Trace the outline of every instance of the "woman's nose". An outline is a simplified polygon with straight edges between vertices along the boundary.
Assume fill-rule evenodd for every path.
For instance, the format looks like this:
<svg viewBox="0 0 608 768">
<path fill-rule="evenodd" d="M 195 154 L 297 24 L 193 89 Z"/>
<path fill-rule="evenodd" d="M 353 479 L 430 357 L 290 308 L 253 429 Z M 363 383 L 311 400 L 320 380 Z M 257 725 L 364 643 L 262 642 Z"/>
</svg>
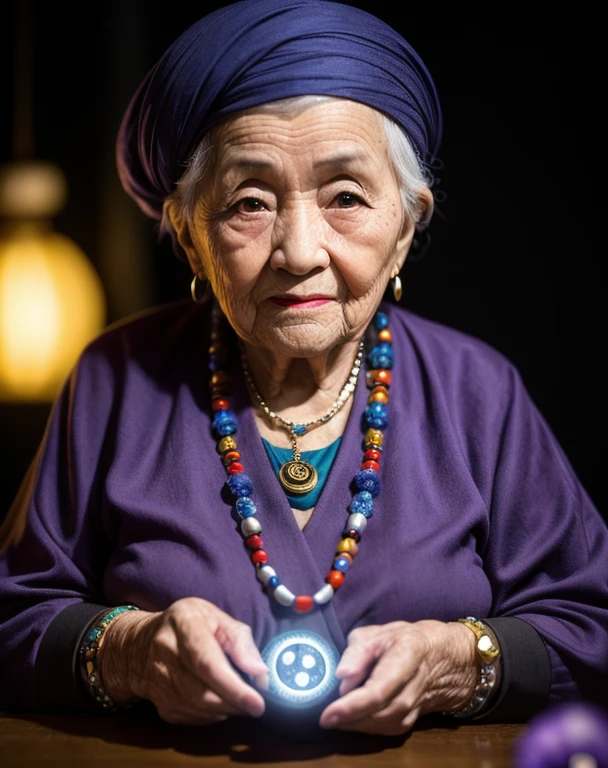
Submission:
<svg viewBox="0 0 608 768">
<path fill-rule="evenodd" d="M 313 204 L 301 203 L 295 205 L 286 206 L 277 216 L 275 223 L 273 235 L 273 248 L 271 256 L 271 265 L 273 269 L 283 269 L 295 275 L 305 275 L 315 269 L 328 267 L 330 260 L 329 254 L 323 242 L 323 221 L 320 213 Z"/>
</svg>

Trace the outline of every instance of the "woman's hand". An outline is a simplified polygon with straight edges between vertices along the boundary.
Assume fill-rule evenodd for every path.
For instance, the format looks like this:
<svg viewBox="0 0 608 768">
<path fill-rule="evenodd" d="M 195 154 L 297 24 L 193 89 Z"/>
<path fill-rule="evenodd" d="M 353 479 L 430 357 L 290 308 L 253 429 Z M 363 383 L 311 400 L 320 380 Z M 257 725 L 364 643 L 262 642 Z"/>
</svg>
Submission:
<svg viewBox="0 0 608 768">
<path fill-rule="evenodd" d="M 427 620 L 414 623 L 400 622 L 357 628 L 348 635 L 348 644 L 335 673 L 340 680 L 340 698 L 329 704 L 321 715 L 320 722 L 322 727 L 389 735 L 400 735 L 411 729 L 418 717 L 430 712 L 456 709 L 471 700 L 477 679 L 477 667 L 474 634 L 463 624 Z"/>
<path fill-rule="evenodd" d="M 230 663 L 229 658 L 241 671 L 263 678 L 267 670 L 247 625 L 234 619 L 210 602 L 197 598 L 186 598 L 177 601 L 162 613 L 151 613 L 140 611 L 125 612 L 112 621 L 107 630 L 104 644 L 100 650 L 100 676 L 107 694 L 119 705 L 138 699 L 152 701 L 161 717 L 169 723 L 191 724 L 212 724 L 226 719 L 232 715 L 260 716 L 264 710 L 264 701 L 260 693 L 246 683 Z"/>
</svg>

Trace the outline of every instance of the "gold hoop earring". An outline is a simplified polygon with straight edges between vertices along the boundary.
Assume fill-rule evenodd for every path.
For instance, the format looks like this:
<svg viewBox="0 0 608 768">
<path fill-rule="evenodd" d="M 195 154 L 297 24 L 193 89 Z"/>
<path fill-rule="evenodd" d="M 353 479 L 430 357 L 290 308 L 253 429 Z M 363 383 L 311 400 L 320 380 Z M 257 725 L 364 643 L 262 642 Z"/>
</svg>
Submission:
<svg viewBox="0 0 608 768">
<path fill-rule="evenodd" d="M 192 299 L 195 303 L 199 304 L 205 301 L 207 297 L 207 292 L 208 284 L 202 280 L 195 274 L 190 285 Z"/>
<path fill-rule="evenodd" d="M 400 301 L 402 297 L 402 284 L 398 274 L 392 279 L 392 288 L 394 297 L 396 302 Z"/>
</svg>

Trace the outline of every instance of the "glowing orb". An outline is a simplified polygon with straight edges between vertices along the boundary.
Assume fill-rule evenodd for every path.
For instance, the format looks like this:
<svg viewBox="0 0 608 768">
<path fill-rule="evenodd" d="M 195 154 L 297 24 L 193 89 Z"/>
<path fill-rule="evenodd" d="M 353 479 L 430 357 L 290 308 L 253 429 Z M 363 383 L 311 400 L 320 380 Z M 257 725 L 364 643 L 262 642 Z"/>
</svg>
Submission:
<svg viewBox="0 0 608 768">
<path fill-rule="evenodd" d="M 268 692 L 286 706 L 305 707 L 316 703 L 330 693 L 339 683 L 334 673 L 339 659 L 336 649 L 320 636 L 308 631 L 293 631 L 279 635 L 268 644 L 261 654 L 269 670 Z"/>
</svg>

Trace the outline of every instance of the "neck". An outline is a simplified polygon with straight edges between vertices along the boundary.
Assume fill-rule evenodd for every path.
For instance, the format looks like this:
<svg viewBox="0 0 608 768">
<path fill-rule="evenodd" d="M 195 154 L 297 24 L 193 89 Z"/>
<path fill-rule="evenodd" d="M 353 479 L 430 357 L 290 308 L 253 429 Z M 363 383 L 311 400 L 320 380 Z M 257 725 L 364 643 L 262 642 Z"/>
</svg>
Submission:
<svg viewBox="0 0 608 768">
<path fill-rule="evenodd" d="M 350 375 L 359 349 L 359 339 L 354 339 L 319 355 L 309 358 L 292 358 L 274 353 L 264 348 L 243 344 L 249 369 L 258 391 L 270 409 L 278 413 L 285 419 L 300 423 L 320 418 L 332 408 Z"/>
</svg>

